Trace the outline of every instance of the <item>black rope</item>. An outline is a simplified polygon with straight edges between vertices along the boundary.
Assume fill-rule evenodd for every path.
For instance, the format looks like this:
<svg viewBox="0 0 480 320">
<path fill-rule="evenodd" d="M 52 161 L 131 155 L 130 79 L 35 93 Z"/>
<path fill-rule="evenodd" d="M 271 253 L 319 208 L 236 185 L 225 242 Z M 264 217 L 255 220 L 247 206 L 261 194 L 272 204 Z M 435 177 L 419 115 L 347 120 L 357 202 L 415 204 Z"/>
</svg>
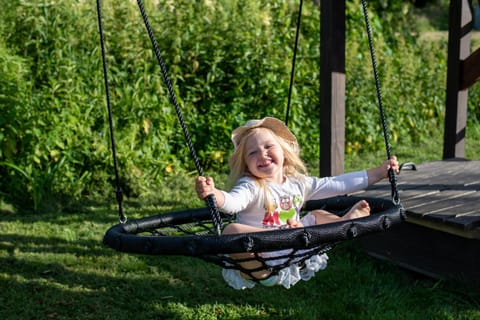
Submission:
<svg viewBox="0 0 480 320">
<path fill-rule="evenodd" d="M 299 34 L 301 22 L 302 10 L 303 4 L 303 0 L 300 0 L 298 16 L 297 18 L 296 31 L 294 50 L 292 61 L 292 67 L 290 76 L 290 80 L 287 107 L 285 119 L 285 123 L 288 127 L 289 114 L 290 112 L 291 98 L 294 79 L 295 69 L 296 57 L 298 45 Z"/>
<path fill-rule="evenodd" d="M 112 110 L 110 100 L 110 96 L 108 76 L 105 49 L 105 44 L 103 30 L 101 8 L 101 0 L 97 0 L 97 9 L 99 30 L 101 49 L 104 79 L 105 85 L 106 95 L 106 99 L 108 114 L 110 133 L 111 146 L 112 150 L 114 166 L 115 175 L 116 191 L 116 198 L 118 203 L 119 215 L 119 219 L 121 223 L 125 223 L 128 220 L 123 211 L 122 200 L 123 202 L 123 194 L 122 190 L 120 186 L 120 182 L 117 157 L 116 152 L 116 147 L 114 135 L 114 127 L 113 123 Z"/>
<path fill-rule="evenodd" d="M 170 97 L 170 99 L 175 108 L 181 126 L 192 158 L 199 175 L 203 177 L 203 171 L 198 158 L 188 131 L 181 111 L 169 78 L 166 67 L 162 58 L 155 38 L 142 2 L 141 0 L 137 0 L 138 5 L 142 16 L 150 39 L 164 78 Z M 211 214 L 213 222 L 218 234 L 221 234 L 222 223 L 222 219 L 219 212 L 213 195 L 209 195 L 205 200 Z"/>
<path fill-rule="evenodd" d="M 368 15 L 366 0 L 362 0 L 362 4 L 363 10 L 366 26 L 371 57 L 375 81 L 378 103 L 381 119 L 386 149 L 387 157 L 389 159 L 391 159 L 391 148 L 387 128 L 387 122 L 383 106 L 382 97 L 378 73 L 377 66 L 373 44 L 370 25 Z M 397 188 L 397 183 L 396 176 L 392 168 L 388 172 L 391 189 L 392 200 L 395 204 L 399 204 L 400 202 L 399 194 Z"/>
</svg>

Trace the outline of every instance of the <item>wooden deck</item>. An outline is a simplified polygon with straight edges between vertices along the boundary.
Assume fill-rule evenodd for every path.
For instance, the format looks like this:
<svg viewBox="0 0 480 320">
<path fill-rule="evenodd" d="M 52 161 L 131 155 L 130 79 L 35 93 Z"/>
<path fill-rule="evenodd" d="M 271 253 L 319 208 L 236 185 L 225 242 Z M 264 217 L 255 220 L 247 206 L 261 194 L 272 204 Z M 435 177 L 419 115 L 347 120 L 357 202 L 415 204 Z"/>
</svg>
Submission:
<svg viewBox="0 0 480 320">
<path fill-rule="evenodd" d="M 460 279 L 480 284 L 480 214 L 480 161 L 452 160 L 444 160 L 425 163 L 412 166 L 405 166 L 397 177 L 398 187 L 401 203 L 406 208 L 407 218 L 405 222 L 387 232 L 366 237 L 360 241 L 369 254 L 379 258 L 388 260 L 406 268 L 423 273 L 436 278 L 449 278 Z M 390 198 L 391 190 L 388 181 L 376 185 L 363 192 L 354 194 L 361 196 Z"/>
</svg>

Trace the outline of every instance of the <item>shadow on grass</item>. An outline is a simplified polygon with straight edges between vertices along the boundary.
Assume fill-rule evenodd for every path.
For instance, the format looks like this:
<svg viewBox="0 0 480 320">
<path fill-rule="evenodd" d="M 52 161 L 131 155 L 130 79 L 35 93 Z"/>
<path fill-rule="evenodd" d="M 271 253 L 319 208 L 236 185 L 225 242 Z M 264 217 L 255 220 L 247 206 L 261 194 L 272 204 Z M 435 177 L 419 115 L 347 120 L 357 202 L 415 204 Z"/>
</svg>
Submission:
<svg viewBox="0 0 480 320">
<path fill-rule="evenodd" d="M 24 253 L 39 254 L 69 254 L 76 257 L 83 256 L 114 256 L 114 251 L 110 250 L 106 250 L 102 243 L 91 240 L 80 240 L 66 241 L 65 239 L 54 237 L 30 236 L 11 234 L 0 234 L 0 250 L 6 250 L 11 257 L 14 257 L 16 251 Z"/>
<path fill-rule="evenodd" d="M 288 302 L 280 307 L 276 305 L 275 297 L 285 295 L 285 302 L 290 292 L 282 288 L 260 289 L 265 295 L 264 299 L 250 291 L 238 291 L 228 288 L 221 278 L 220 268 L 195 258 L 173 256 L 163 257 L 130 255 L 120 254 L 104 247 L 94 240 L 77 240 L 73 242 L 54 237 L 7 235 L 0 235 L 0 284 L 1 319 L 132 319 L 183 319 L 186 315 L 200 309 L 207 313 L 217 313 L 220 319 L 223 313 L 228 313 L 228 306 L 237 308 L 236 312 L 241 315 L 245 306 L 249 306 L 247 312 L 249 318 L 264 318 L 268 314 L 280 316 L 290 314 L 298 308 Z"/>
<path fill-rule="evenodd" d="M 110 224 L 117 224 L 119 221 L 119 213 L 118 204 L 114 201 L 90 200 L 85 200 L 70 207 L 63 212 L 59 213 L 41 213 L 37 214 L 31 213 L 17 213 L 10 211 L 0 211 L 0 221 L 15 221 L 20 220 L 24 222 L 38 222 L 53 223 L 61 225 L 68 225 L 88 221 L 93 223 Z M 170 200 L 148 200 L 128 199 L 123 202 L 123 212 L 129 220 L 158 215 L 164 213 L 177 211 L 205 206 L 202 202 L 193 200 L 186 203 Z"/>
<path fill-rule="evenodd" d="M 459 313 L 470 316 L 470 310 L 477 310 L 480 304 L 478 296 L 457 288 L 453 290 L 436 281 L 413 278 L 390 265 L 372 260 L 348 244 L 335 249 L 331 252 L 330 267 L 308 282 L 302 282 L 288 290 L 281 287 L 268 288 L 259 286 L 251 290 L 239 291 L 231 289 L 222 281 L 220 268 L 196 258 L 173 256 L 145 256 L 119 253 L 102 246 L 98 230 L 91 234 L 83 234 L 91 225 L 91 221 L 83 218 L 86 214 L 77 214 L 69 226 L 66 221 L 72 216 L 48 217 L 50 223 L 60 222 L 60 231 L 66 228 L 75 229 L 74 238 L 67 240 L 60 235 L 34 234 L 33 229 L 28 235 L 3 231 L 0 225 L 0 319 L 235 319 L 417 319 L 436 318 L 440 315 Z M 28 222 L 42 217 L 29 216 L 21 223 L 28 228 Z M 92 225 L 97 228 L 105 226 Z"/>
</svg>

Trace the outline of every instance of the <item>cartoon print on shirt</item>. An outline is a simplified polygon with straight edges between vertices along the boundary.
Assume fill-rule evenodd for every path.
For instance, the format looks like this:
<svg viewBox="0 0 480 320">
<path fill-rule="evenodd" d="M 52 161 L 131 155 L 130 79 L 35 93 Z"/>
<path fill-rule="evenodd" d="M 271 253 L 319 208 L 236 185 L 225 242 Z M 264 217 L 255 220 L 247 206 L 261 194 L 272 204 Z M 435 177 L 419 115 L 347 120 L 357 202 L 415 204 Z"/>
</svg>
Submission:
<svg viewBox="0 0 480 320">
<path fill-rule="evenodd" d="M 296 211 L 299 217 L 302 207 L 303 199 L 301 195 L 297 194 L 295 195 L 293 195 L 293 199 L 292 201 Z"/>
<path fill-rule="evenodd" d="M 287 221 L 287 220 L 295 218 L 296 214 L 297 213 L 293 203 L 293 197 L 290 195 L 284 195 L 280 197 L 280 209 L 279 216 L 281 220 L 285 225 Z"/>
<path fill-rule="evenodd" d="M 286 224 L 288 219 L 298 219 L 301 208 L 302 201 L 302 197 L 299 195 L 284 195 L 279 198 L 280 205 L 277 205 L 276 201 L 271 205 L 267 207 L 267 205 L 264 206 L 265 212 L 262 222 L 263 227 L 268 228 L 277 228 L 281 226 Z"/>
<path fill-rule="evenodd" d="M 262 225 L 266 228 L 271 227 L 277 227 L 281 225 L 281 223 L 279 219 L 279 215 L 276 202 L 272 203 L 268 208 L 265 204 L 265 212 L 264 217 L 262 221 Z"/>
</svg>

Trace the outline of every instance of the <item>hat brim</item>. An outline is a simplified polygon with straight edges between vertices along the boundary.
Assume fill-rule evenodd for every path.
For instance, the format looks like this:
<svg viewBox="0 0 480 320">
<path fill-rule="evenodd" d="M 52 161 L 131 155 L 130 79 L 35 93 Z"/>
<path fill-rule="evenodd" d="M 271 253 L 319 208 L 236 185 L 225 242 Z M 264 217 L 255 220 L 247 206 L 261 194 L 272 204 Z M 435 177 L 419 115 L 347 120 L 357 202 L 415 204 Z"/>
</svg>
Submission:
<svg viewBox="0 0 480 320">
<path fill-rule="evenodd" d="M 265 128 L 269 129 L 276 135 L 283 139 L 290 144 L 297 145 L 297 139 L 285 124 L 285 123 L 278 119 L 273 117 L 266 117 L 259 120 L 249 120 L 246 124 L 235 129 L 232 133 L 231 139 L 236 149 L 237 148 L 242 138 L 246 132 L 252 129 L 257 128 Z"/>
</svg>

